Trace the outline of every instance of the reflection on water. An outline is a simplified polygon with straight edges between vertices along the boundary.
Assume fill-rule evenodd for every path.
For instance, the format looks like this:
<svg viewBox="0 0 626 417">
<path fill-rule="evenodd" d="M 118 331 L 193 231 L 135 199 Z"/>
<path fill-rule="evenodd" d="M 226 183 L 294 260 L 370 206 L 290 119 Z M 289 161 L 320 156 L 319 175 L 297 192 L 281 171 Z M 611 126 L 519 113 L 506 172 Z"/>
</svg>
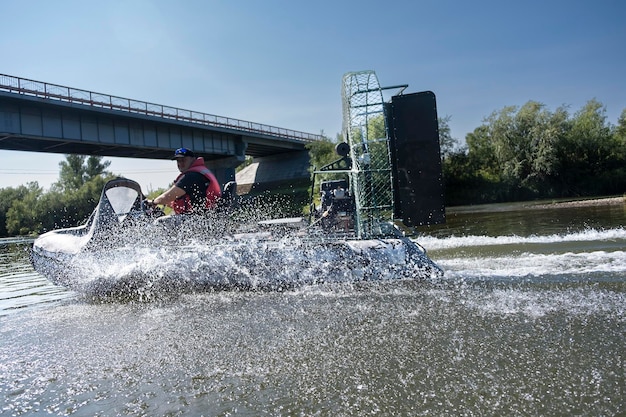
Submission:
<svg viewBox="0 0 626 417">
<path fill-rule="evenodd" d="M 522 236 L 559 234 L 579 232 L 591 229 L 601 229 L 623 228 L 626 217 L 626 206 L 623 202 L 618 204 L 567 206 L 549 208 L 550 205 L 515 203 L 498 204 L 479 206 L 467 206 L 449 209 L 446 215 L 446 224 L 421 228 L 421 230 L 429 235 L 444 237 L 451 236 L 490 236 L 494 237 L 515 235 Z"/>
<path fill-rule="evenodd" d="M 27 244 L 0 244 L 0 378 L 0 409 L 3 415 L 261 415 L 533 415 L 556 416 L 587 415 L 625 415 L 626 385 L 623 351 L 626 341 L 626 235 L 622 205 L 608 208 L 553 210 L 500 210 L 495 213 L 449 213 L 449 224 L 418 240 L 447 272 L 443 279 L 434 281 L 395 281 L 307 286 L 284 292 L 214 292 L 185 295 L 150 303 L 95 303 L 46 283 L 28 266 Z"/>
<path fill-rule="evenodd" d="M 34 272 L 28 260 L 28 251 L 33 239 L 15 238 L 0 239 L 0 316 L 24 308 L 29 308 L 65 298 L 71 296 L 70 292 L 64 288 L 53 285 L 42 276 Z"/>
</svg>

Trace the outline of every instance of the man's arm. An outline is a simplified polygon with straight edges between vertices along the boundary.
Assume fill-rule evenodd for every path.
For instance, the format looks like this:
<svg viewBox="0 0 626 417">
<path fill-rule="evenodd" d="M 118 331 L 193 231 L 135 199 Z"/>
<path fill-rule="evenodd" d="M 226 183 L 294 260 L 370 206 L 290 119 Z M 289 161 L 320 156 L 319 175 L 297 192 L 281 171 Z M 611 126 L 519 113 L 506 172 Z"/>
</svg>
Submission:
<svg viewBox="0 0 626 417">
<path fill-rule="evenodd" d="M 166 205 L 178 198 L 186 194 L 185 190 L 174 185 L 173 186 L 153 200 L 152 199 L 152 204 L 159 205 Z"/>
</svg>

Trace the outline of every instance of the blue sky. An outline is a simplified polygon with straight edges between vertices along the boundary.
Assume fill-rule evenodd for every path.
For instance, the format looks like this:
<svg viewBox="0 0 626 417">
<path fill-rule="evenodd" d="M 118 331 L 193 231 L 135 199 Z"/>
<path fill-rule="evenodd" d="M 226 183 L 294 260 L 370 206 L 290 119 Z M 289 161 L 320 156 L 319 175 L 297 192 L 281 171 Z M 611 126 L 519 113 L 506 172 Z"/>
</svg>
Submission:
<svg viewBox="0 0 626 417">
<path fill-rule="evenodd" d="M 550 111 L 567 104 L 573 114 L 593 97 L 605 105 L 608 121 L 615 124 L 626 103 L 626 2 L 621 0 L 463 1 L 432 0 L 370 1 L 192 0 L 28 1 L 1 0 L 0 5 L 4 21 L 0 27 L 0 73 L 119 96 L 314 133 L 323 132 L 333 138 L 341 129 L 341 76 L 348 71 L 375 70 L 382 85 L 409 84 L 409 92 L 429 90 L 436 92 L 439 116 L 450 116 L 452 136 L 461 140 L 495 110 L 533 100 L 544 103 Z M 16 186 L 33 180 L 46 188 L 57 179 L 61 155 L 0 151 L 0 187 Z M 177 172 L 173 162 L 106 158 L 112 161 L 110 171 L 137 180 L 145 191 L 169 185 Z"/>
</svg>

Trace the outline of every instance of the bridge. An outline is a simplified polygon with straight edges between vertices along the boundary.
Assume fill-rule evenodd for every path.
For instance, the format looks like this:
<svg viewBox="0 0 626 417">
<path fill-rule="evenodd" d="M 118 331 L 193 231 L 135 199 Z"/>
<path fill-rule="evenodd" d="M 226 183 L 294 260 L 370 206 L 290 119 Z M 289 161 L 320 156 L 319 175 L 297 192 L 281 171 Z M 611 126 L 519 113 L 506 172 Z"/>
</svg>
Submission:
<svg viewBox="0 0 626 417">
<path fill-rule="evenodd" d="M 281 172 L 280 164 L 293 164 L 294 160 L 302 161 L 306 152 L 304 145 L 323 138 L 318 135 L 226 117 L 172 107 L 7 75 L 0 74 L 0 149 L 8 150 L 153 159 L 170 159 L 174 148 L 187 147 L 203 158 L 222 183 L 235 179 L 235 167 L 244 161 L 246 154 L 258 160 L 268 159 L 274 167 L 271 172 Z"/>
</svg>

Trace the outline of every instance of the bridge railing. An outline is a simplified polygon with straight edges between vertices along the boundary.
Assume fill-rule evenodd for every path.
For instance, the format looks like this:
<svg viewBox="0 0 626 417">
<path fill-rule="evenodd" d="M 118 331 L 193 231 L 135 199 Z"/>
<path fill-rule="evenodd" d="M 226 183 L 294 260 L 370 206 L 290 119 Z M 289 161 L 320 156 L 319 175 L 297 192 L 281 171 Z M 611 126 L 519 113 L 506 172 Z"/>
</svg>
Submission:
<svg viewBox="0 0 626 417">
<path fill-rule="evenodd" d="M 193 111 L 94 92 L 38 81 L 8 75 L 0 74 L 0 91 L 4 91 L 59 101 L 128 112 L 204 125 L 250 132 L 306 142 L 310 142 L 321 139 L 323 136 L 233 118 Z"/>
</svg>

